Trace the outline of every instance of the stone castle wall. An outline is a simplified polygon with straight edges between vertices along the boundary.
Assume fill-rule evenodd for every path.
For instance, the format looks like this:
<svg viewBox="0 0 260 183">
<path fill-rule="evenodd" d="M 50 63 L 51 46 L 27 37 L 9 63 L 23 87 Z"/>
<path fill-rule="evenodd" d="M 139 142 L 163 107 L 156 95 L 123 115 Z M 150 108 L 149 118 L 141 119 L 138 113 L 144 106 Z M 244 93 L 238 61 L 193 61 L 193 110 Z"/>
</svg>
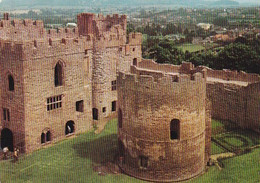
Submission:
<svg viewBox="0 0 260 183">
<path fill-rule="evenodd" d="M 78 28 L 69 29 L 45 30 L 42 21 L 22 20 L 10 20 L 6 14 L 4 20 L 0 20 L 0 30 L 1 36 L 0 40 L 1 64 L 1 104 L 3 108 L 8 108 L 10 111 L 11 120 L 7 122 L 3 120 L 2 111 L 1 114 L 1 129 L 8 128 L 13 132 L 14 139 L 13 143 L 15 147 L 21 147 L 25 152 L 30 152 L 45 145 L 67 137 L 65 133 L 65 126 L 68 121 L 73 121 L 75 126 L 75 130 L 73 134 L 84 132 L 92 128 L 94 123 L 99 126 L 108 121 L 109 117 L 116 117 L 116 111 L 112 109 L 112 102 L 117 102 L 117 91 L 111 91 L 112 86 L 111 82 L 116 80 L 116 74 L 119 70 L 128 72 L 135 58 L 137 62 L 141 62 L 141 47 L 142 35 L 137 33 L 132 33 L 126 36 L 126 16 L 120 16 L 116 15 L 104 17 L 100 15 L 96 17 L 94 14 L 80 14 L 78 17 Z M 47 110 L 47 98 L 62 96 L 62 107 L 51 110 Z M 55 86 L 54 79 L 55 67 L 58 62 L 62 65 L 62 79 L 63 81 L 61 86 Z M 8 83 L 7 77 L 9 72 L 14 76 L 15 88 L 14 92 L 7 91 Z M 41 144 L 41 134 L 50 131 L 51 137 L 51 142 Z M 76 111 L 76 102 L 83 100 L 83 112 Z M 93 108 L 97 108 L 99 112 L 98 120 L 94 120 L 92 112 Z M 103 108 L 107 109 L 103 113 Z"/>
<path fill-rule="evenodd" d="M 207 82 L 207 97 L 211 100 L 212 104 L 212 117 L 216 119 L 227 120 L 235 123 L 243 128 L 259 131 L 260 119 L 260 112 L 259 114 L 260 105 L 259 101 L 260 95 L 260 82 L 256 83 L 252 83 L 245 86 L 229 83 L 211 82 Z"/>
<path fill-rule="evenodd" d="M 204 66 L 200 66 L 196 67 L 192 66 L 187 63 L 181 65 L 159 64 L 151 60 L 147 60 L 143 59 L 137 66 L 144 69 L 167 72 L 172 74 L 183 73 L 189 73 L 202 72 L 207 79 L 207 97 L 212 104 L 212 109 L 211 113 L 213 118 L 223 120 L 227 120 L 237 124 L 241 127 L 257 131 L 259 131 L 260 118 L 259 107 L 260 109 L 259 96 L 259 88 L 260 78 L 258 74 L 244 73 L 246 72 L 240 71 L 241 72 L 226 70 L 214 70 Z"/>
<path fill-rule="evenodd" d="M 24 90 L 23 86 L 24 82 L 23 69 L 22 62 L 16 62 L 16 56 L 14 55 L 11 57 L 5 57 L 3 54 L 0 58 L 0 70 L 1 92 L 1 107 L 2 105 L 1 112 L 1 122 L 2 129 L 6 128 L 11 129 L 14 137 L 13 141 L 18 145 L 22 145 L 24 144 L 25 136 L 25 126 L 24 122 L 25 118 L 24 113 L 25 109 L 24 102 L 23 94 L 24 96 Z M 16 82 L 15 81 L 14 87 L 14 91 L 9 91 L 8 84 L 8 76 L 11 75 Z M 9 111 L 10 116 L 10 120 L 4 120 L 3 117 L 3 109 L 8 109 Z"/>
<path fill-rule="evenodd" d="M 199 174 L 204 170 L 206 158 L 205 151 L 206 146 L 205 142 L 206 128 L 206 120 L 208 113 L 206 113 L 206 79 L 202 73 L 195 73 L 192 75 L 175 73 L 175 74 L 142 69 L 131 66 L 131 74 L 119 73 L 118 79 L 119 121 L 119 127 L 118 132 L 119 144 L 122 144 L 121 151 L 121 155 L 123 159 L 119 166 L 128 174 L 143 179 L 157 181 L 177 181 L 187 179 L 195 176 Z M 172 119 L 178 119 L 180 122 L 180 135 L 179 139 L 170 139 L 170 124 Z M 147 167 L 142 167 L 140 163 L 142 155 L 148 159 L 148 163 Z M 120 118 L 122 122 L 120 127 Z"/>
</svg>

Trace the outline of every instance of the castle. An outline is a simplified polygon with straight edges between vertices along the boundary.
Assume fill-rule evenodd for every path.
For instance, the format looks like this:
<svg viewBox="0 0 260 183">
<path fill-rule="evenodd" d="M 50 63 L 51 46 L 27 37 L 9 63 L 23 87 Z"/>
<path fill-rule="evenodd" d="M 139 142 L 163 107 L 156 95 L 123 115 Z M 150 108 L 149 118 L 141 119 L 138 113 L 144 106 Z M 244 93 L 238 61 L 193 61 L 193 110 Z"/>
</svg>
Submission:
<svg viewBox="0 0 260 183">
<path fill-rule="evenodd" d="M 130 65 L 136 65 L 141 59 L 141 49 L 142 35 L 138 33 L 132 33 L 127 36 L 126 31 L 127 24 L 125 15 L 120 16 L 116 14 L 112 16 L 106 16 L 83 13 L 77 16 L 78 27 L 70 29 L 46 30 L 42 21 L 24 20 L 10 20 L 9 15 L 6 13 L 0 23 L 0 47 L 1 53 L 0 62 L 1 96 L 0 106 L 2 110 L 1 115 L 1 148 L 8 146 L 12 152 L 14 146 L 18 147 L 24 152 L 30 152 L 40 148 L 45 145 L 65 138 L 74 134 L 85 132 L 93 128 L 93 125 L 102 126 L 107 121 L 117 115 L 116 111 L 117 101 L 117 86 L 116 75 L 118 71 L 130 72 Z"/>
<path fill-rule="evenodd" d="M 85 132 L 97 125 L 101 130 L 107 121 L 118 116 L 118 126 L 119 164 L 122 170 L 131 175 L 142 179 L 163 181 L 184 180 L 198 175 L 203 172 L 210 155 L 211 117 L 236 123 L 243 128 L 248 128 L 259 132 L 260 116 L 259 110 L 260 86 L 260 75 L 226 70 L 213 70 L 203 66 L 195 67 L 190 63 L 183 62 L 180 66 L 164 64 L 158 64 L 151 60 L 142 59 L 141 54 L 142 35 L 138 33 L 126 34 L 126 15 L 105 16 L 83 13 L 77 16 L 77 28 L 68 29 L 46 30 L 42 21 L 22 20 L 10 20 L 9 15 L 4 13 L 4 18 L 0 22 L 0 107 L 2 111 L 0 115 L 1 148 L 8 146 L 11 152 L 15 146 L 26 152 L 30 152 L 52 143 L 79 133 Z"/>
<path fill-rule="evenodd" d="M 217 71 L 203 66 L 195 67 L 190 62 L 184 62 L 180 65 L 158 64 L 151 60 L 142 59 L 137 66 L 131 66 L 130 73 L 120 72 L 117 79 L 118 85 L 118 126 L 119 166 L 126 173 L 137 178 L 152 181 L 166 182 L 186 180 L 199 175 L 205 170 L 205 167 L 210 158 L 211 148 L 211 117 L 218 119 L 230 121 L 245 129 L 250 129 L 259 132 L 260 118 L 259 110 L 260 106 L 259 100 L 260 96 L 260 75 L 226 70 Z"/>
</svg>

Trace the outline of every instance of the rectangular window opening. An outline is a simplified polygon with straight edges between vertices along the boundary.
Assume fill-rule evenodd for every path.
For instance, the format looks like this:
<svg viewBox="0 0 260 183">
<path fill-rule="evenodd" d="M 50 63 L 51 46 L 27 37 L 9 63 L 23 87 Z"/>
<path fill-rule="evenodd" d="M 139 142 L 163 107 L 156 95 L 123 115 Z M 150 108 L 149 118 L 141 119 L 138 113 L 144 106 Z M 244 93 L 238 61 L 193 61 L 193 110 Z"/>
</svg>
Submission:
<svg viewBox="0 0 260 183">
<path fill-rule="evenodd" d="M 103 107 L 102 110 L 103 113 L 107 112 L 106 111 L 106 107 Z"/>
<path fill-rule="evenodd" d="M 116 111 L 116 101 L 113 101 L 112 104 L 112 112 L 115 111 Z"/>
<path fill-rule="evenodd" d="M 3 108 L 3 117 L 4 121 L 10 121 L 10 113 L 9 109 L 5 108 Z"/>
<path fill-rule="evenodd" d="M 62 104 L 62 97 L 60 94 L 59 96 L 55 96 L 47 98 L 47 111 L 53 110 L 54 109 L 61 108 Z"/>
<path fill-rule="evenodd" d="M 81 112 L 85 111 L 84 110 L 84 104 L 83 100 L 79 100 L 81 101 L 77 101 L 76 104 L 76 111 Z"/>
<path fill-rule="evenodd" d="M 117 81 L 115 80 L 111 82 L 112 87 L 112 91 L 115 91 L 117 88 Z"/>
</svg>

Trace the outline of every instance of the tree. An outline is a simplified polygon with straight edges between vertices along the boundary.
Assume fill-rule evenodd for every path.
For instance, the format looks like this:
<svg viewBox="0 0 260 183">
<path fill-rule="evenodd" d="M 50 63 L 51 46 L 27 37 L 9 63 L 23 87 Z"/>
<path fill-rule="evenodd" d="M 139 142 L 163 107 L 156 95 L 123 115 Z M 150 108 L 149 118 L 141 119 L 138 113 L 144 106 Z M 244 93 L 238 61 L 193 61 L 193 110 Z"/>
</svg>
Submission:
<svg viewBox="0 0 260 183">
<path fill-rule="evenodd" d="M 215 25 L 222 26 L 223 27 L 224 26 L 228 26 L 229 25 L 228 20 L 226 17 L 217 17 L 219 18 L 215 18 L 213 21 L 214 26 Z"/>
</svg>

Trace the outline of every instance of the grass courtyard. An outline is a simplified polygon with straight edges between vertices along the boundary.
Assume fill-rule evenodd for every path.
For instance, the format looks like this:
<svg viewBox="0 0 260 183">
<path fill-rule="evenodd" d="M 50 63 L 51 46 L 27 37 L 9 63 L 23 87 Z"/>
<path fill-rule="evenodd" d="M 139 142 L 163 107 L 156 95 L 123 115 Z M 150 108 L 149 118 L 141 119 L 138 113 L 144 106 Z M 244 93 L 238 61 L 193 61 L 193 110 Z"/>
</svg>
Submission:
<svg viewBox="0 0 260 183">
<path fill-rule="evenodd" d="M 25 156 L 21 157 L 18 163 L 13 163 L 12 160 L 0 161 L 0 177 L 1 183 L 39 183 L 43 182 L 54 183 L 60 183 L 69 182 L 74 183 L 95 182 L 100 183 L 113 182 L 144 182 L 123 174 L 109 174 L 101 176 L 93 170 L 93 167 L 104 163 L 113 161 L 117 152 L 117 120 L 112 120 L 106 125 L 105 129 L 102 133 L 97 135 L 93 131 L 82 134 L 74 138 L 69 138 L 50 147 L 39 150 Z M 230 159 L 222 160 L 224 167 L 221 171 L 215 166 L 209 168 L 206 173 L 199 177 L 186 182 L 259 182 L 259 174 L 260 170 L 259 163 L 259 158 L 260 148 L 254 150 L 250 153 L 235 157 Z M 219 150 L 217 145 L 213 145 L 211 150 L 217 153 L 221 152 L 221 149 Z M 227 141 L 231 141 L 229 137 Z"/>
</svg>

